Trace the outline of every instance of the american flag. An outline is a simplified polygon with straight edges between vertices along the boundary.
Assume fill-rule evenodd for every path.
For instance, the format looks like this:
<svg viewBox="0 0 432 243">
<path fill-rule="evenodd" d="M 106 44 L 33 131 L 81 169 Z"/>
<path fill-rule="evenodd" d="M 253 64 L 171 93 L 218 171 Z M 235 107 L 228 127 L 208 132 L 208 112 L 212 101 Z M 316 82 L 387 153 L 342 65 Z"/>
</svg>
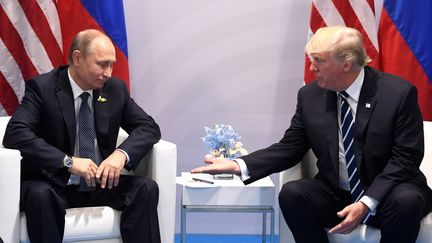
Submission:
<svg viewBox="0 0 432 243">
<path fill-rule="evenodd" d="M 72 0 L 0 0 L 0 112 L 0 116 L 12 115 L 19 104 L 24 94 L 25 80 L 49 71 L 58 66 L 67 63 L 68 49 L 73 38 L 78 31 L 89 28 L 99 29 L 112 38 L 116 49 L 117 62 L 112 74 L 119 77 L 129 85 L 129 75 L 128 71 L 126 37 L 123 6 L 122 0 L 112 0 L 101 2 L 101 0 L 86 1 Z M 114 37 L 111 33 L 116 33 Z"/>
<path fill-rule="evenodd" d="M 24 94 L 24 81 L 39 74 L 44 73 L 63 63 L 63 56 L 62 51 L 63 47 L 59 19 L 55 4 L 52 0 L 0 0 L 0 21 L 1 25 L 0 32 L 0 87 L 1 91 L 0 98 L 0 116 L 10 115 L 14 112 Z"/>
</svg>

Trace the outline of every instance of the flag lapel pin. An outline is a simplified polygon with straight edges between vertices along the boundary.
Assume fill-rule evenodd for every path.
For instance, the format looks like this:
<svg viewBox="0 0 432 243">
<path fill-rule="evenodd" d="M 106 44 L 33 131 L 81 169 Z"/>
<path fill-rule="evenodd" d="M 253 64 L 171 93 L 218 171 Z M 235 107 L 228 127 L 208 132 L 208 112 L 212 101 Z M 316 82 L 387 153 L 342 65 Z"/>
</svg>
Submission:
<svg viewBox="0 0 432 243">
<path fill-rule="evenodd" d="M 365 106 L 365 107 L 369 109 L 370 107 L 371 109 L 371 104 L 370 103 L 366 103 Z"/>
</svg>

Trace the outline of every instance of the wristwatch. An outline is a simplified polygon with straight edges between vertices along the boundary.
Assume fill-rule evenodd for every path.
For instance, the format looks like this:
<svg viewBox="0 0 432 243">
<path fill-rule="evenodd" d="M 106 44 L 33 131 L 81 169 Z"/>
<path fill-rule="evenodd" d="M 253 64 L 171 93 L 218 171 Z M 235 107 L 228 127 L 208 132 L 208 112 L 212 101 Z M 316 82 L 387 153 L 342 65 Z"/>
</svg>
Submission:
<svg viewBox="0 0 432 243">
<path fill-rule="evenodd" d="M 68 169 L 70 169 L 71 168 L 73 164 L 73 160 L 71 156 L 67 155 L 66 154 L 63 160 L 64 166 L 65 167 Z"/>
</svg>

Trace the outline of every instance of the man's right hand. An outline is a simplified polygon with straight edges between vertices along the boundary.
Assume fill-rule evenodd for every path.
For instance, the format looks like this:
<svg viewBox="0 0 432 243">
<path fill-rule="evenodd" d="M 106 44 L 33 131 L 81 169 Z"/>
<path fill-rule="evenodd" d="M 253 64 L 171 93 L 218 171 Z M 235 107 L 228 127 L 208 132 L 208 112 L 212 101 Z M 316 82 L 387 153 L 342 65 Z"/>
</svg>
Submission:
<svg viewBox="0 0 432 243">
<path fill-rule="evenodd" d="M 192 170 L 191 169 L 191 173 L 207 173 L 212 174 L 229 173 L 233 173 L 239 175 L 240 175 L 240 167 L 237 162 L 236 162 L 232 160 L 214 158 L 212 159 L 206 159 L 203 161 L 209 165 L 205 166 L 204 166 L 196 168 Z"/>
<path fill-rule="evenodd" d="M 76 175 L 82 176 L 85 180 L 88 186 L 92 186 L 95 187 L 96 185 L 96 172 L 98 168 L 98 166 L 90 159 L 84 158 L 72 157 L 73 161 L 72 167 L 69 170 L 70 173 Z"/>
</svg>

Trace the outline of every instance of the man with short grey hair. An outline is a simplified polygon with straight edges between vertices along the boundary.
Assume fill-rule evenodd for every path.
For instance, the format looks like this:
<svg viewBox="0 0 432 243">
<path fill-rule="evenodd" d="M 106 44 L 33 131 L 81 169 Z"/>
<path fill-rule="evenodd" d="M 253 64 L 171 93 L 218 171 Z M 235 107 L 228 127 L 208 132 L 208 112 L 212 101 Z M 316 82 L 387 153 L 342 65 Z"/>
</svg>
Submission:
<svg viewBox="0 0 432 243">
<path fill-rule="evenodd" d="M 26 215 L 29 239 L 33 243 L 59 243 L 63 241 L 66 209 L 71 207 L 108 206 L 122 211 L 120 229 L 123 242 L 128 243 L 140 242 L 160 243 L 160 237 L 157 210 L 159 191 L 156 182 L 145 177 L 120 175 L 121 169 L 135 169 L 145 155 L 161 137 L 159 126 L 146 112 L 133 101 L 124 82 L 111 76 L 116 57 L 114 45 L 107 35 L 97 30 L 91 29 L 79 32 L 74 39 L 69 56 L 69 66 L 63 66 L 26 81 L 26 91 L 22 102 L 8 124 L 3 141 L 5 147 L 20 150 L 22 156 L 21 169 L 21 189 L 20 208 Z M 121 126 L 130 136 L 117 148 L 117 136 Z"/>
</svg>

